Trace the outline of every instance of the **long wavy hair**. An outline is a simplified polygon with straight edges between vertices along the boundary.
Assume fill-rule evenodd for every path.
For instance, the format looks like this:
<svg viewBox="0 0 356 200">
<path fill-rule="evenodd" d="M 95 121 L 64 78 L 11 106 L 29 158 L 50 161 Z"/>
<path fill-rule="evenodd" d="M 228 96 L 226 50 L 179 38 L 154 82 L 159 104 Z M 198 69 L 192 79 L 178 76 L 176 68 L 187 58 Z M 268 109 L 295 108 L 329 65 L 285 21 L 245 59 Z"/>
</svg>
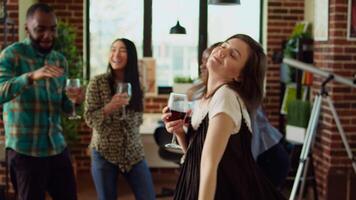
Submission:
<svg viewBox="0 0 356 200">
<path fill-rule="evenodd" d="M 132 95 L 129 104 L 127 108 L 138 112 L 142 112 L 143 110 L 143 92 L 142 92 L 140 83 L 139 79 L 138 64 L 137 51 L 134 43 L 131 41 L 125 38 L 119 38 L 115 40 L 111 43 L 113 44 L 118 41 L 122 41 L 124 44 L 126 48 L 128 57 L 126 66 L 124 68 L 124 82 L 128 82 L 131 83 L 132 89 Z M 115 82 L 115 73 L 109 61 L 107 70 L 109 74 L 109 83 L 112 94 L 116 93 Z"/>
<path fill-rule="evenodd" d="M 239 39 L 247 43 L 250 48 L 249 51 L 249 55 L 246 63 L 240 74 L 240 80 L 236 81 L 234 80 L 228 83 L 228 86 L 234 90 L 240 95 L 247 107 L 247 108 L 251 114 L 254 114 L 256 110 L 260 105 L 262 103 L 264 90 L 264 81 L 267 65 L 267 59 L 263 49 L 261 45 L 248 35 L 242 34 L 237 34 L 228 38 L 226 41 L 233 39 Z"/>
<path fill-rule="evenodd" d="M 243 100 L 250 114 L 254 114 L 256 110 L 262 102 L 264 90 L 264 80 L 266 71 L 267 63 L 266 56 L 261 45 L 248 35 L 242 34 L 237 34 L 228 38 L 225 42 L 231 39 L 239 39 L 245 42 L 249 47 L 249 54 L 245 65 L 240 75 L 241 79 L 237 81 L 234 80 L 228 83 L 227 83 L 229 87 L 238 93 Z M 201 75 L 201 80 L 202 82 L 192 87 L 188 92 L 188 96 L 195 97 L 194 99 L 199 99 L 203 97 L 206 93 L 206 88 L 207 82 L 209 75 L 207 70 L 206 73 Z M 222 43 L 216 43 L 213 47 L 209 47 L 208 51 L 212 52 L 215 47 Z M 200 93 L 196 95 L 197 91 Z"/>
</svg>

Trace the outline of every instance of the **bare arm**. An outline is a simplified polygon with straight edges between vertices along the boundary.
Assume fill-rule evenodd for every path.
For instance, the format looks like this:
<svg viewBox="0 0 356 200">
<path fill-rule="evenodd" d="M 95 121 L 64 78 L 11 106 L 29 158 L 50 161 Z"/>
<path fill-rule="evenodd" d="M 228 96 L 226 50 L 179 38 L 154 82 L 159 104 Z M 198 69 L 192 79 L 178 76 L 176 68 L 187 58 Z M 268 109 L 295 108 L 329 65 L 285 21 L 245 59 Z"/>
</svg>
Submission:
<svg viewBox="0 0 356 200">
<path fill-rule="evenodd" d="M 200 177 L 199 196 L 199 200 L 213 200 L 215 195 L 216 186 L 217 178 L 217 171 L 219 163 L 222 157 L 227 145 L 229 138 L 230 137 L 234 127 L 235 126 L 232 120 L 227 114 L 223 113 L 219 113 L 210 120 L 206 138 L 205 141 L 202 152 L 202 157 L 200 165 Z"/>
</svg>

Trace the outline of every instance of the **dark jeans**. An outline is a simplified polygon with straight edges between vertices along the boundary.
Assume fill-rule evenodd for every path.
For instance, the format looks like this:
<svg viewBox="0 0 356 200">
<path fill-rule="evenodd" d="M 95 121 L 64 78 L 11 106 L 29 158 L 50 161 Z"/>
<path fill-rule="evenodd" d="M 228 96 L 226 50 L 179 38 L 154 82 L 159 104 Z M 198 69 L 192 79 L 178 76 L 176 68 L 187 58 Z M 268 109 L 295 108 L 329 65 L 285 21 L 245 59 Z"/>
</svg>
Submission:
<svg viewBox="0 0 356 200">
<path fill-rule="evenodd" d="M 98 196 L 99 200 L 117 200 L 117 181 L 119 174 L 123 175 L 128 182 L 135 196 L 135 200 L 155 200 L 155 193 L 152 179 L 151 174 L 147 165 L 146 160 L 143 160 L 134 165 L 130 171 L 125 173 L 120 172 L 117 166 L 109 162 L 102 157 L 99 152 L 93 149 L 92 152 L 92 165 L 91 169 L 94 182 Z"/>
<path fill-rule="evenodd" d="M 76 191 L 76 184 L 69 153 L 67 149 L 58 155 L 46 157 L 33 157 L 18 153 L 11 149 L 7 149 L 8 163 L 10 171 L 11 180 L 17 194 L 19 200 L 45 200 L 45 192 L 47 191 L 54 200 L 77 200 Z"/>
</svg>

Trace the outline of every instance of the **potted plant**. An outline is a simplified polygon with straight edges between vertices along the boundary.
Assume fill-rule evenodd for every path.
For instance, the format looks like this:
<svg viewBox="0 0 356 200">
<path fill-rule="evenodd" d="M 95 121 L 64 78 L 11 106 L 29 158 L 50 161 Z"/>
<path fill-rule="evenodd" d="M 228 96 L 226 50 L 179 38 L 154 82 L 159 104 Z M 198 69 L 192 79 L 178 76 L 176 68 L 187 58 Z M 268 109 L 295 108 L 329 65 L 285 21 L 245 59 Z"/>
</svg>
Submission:
<svg viewBox="0 0 356 200">
<path fill-rule="evenodd" d="M 303 143 L 310 115 L 311 109 L 311 105 L 307 97 L 309 92 L 307 86 L 303 86 L 301 79 L 297 78 L 296 70 L 286 65 L 282 65 L 281 67 L 287 67 L 282 71 L 289 72 L 289 74 L 285 74 L 291 82 L 295 82 L 294 87 L 294 94 L 289 93 L 293 90 L 288 90 L 292 84 L 289 83 L 286 87 L 285 93 L 285 97 L 289 98 L 286 104 L 287 123 L 286 128 L 286 139 L 293 142 L 298 143 Z M 304 49 L 303 42 L 307 40 L 312 40 L 311 30 L 309 24 L 306 22 L 297 23 L 293 30 L 292 34 L 286 44 L 284 50 L 284 57 L 298 59 L 300 59 L 300 55 L 303 55 L 303 60 L 304 62 L 308 61 L 309 57 L 307 58 L 306 54 L 307 50 L 309 54 L 310 49 Z M 302 95 L 302 97 L 298 97 L 298 93 Z M 301 76 L 301 71 L 298 76 Z"/>
<path fill-rule="evenodd" d="M 73 27 L 69 24 L 61 21 L 59 21 L 57 29 L 58 33 L 58 37 L 54 45 L 54 49 L 62 53 L 66 58 L 68 62 L 68 78 L 79 78 L 83 83 L 83 70 L 82 66 L 83 66 L 82 58 L 75 44 L 76 34 Z M 75 144 L 79 137 L 78 130 L 83 120 L 69 120 L 67 115 L 63 114 L 61 119 L 62 123 L 63 131 L 64 136 L 69 146 L 69 148 Z M 82 107 L 77 109 L 77 112 L 80 116 L 84 112 Z M 77 160 L 73 159 L 73 163 L 74 173 L 76 173 L 76 161 Z"/>
<path fill-rule="evenodd" d="M 193 81 L 190 77 L 182 76 L 177 76 L 174 78 L 173 91 L 173 92 L 178 93 L 186 93 L 189 88 L 192 87 Z"/>
<path fill-rule="evenodd" d="M 286 139 L 289 141 L 302 144 L 304 142 L 306 131 L 308 124 L 311 112 L 311 105 L 309 101 L 299 100 L 295 99 L 295 100 L 290 101 L 287 106 L 287 116 L 286 135 Z"/>
</svg>

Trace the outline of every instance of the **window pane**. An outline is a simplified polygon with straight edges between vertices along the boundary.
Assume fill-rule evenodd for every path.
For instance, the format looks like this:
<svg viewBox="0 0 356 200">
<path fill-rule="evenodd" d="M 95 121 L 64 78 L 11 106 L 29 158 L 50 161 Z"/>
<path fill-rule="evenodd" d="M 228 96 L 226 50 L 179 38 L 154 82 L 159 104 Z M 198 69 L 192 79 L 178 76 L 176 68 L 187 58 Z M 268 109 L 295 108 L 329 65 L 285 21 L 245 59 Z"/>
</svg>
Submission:
<svg viewBox="0 0 356 200">
<path fill-rule="evenodd" d="M 108 55 L 111 43 L 117 38 L 121 38 L 123 37 L 132 40 L 135 44 L 137 48 L 138 57 L 142 57 L 143 35 L 143 1 L 121 0 L 91 0 L 89 9 L 90 17 L 89 21 L 90 35 L 90 73 L 91 77 L 106 71 L 108 62 Z"/>
<path fill-rule="evenodd" d="M 208 46 L 218 41 L 222 41 L 233 35 L 237 33 L 243 33 L 249 35 L 257 41 L 259 41 L 260 29 L 260 17 L 261 11 L 260 4 L 260 0 L 250 0 L 246 1 L 241 1 L 241 5 L 218 6 L 214 5 L 208 5 Z"/>
<path fill-rule="evenodd" d="M 172 86 L 174 76 L 187 76 L 193 78 L 198 77 L 198 63 L 197 59 L 198 39 L 199 17 L 199 1 L 183 0 L 176 1 L 170 0 L 153 0 L 152 4 L 152 36 L 153 56 L 156 60 L 156 82 L 158 86 Z M 187 34 L 180 35 L 176 34 L 169 34 L 170 28 L 176 25 L 178 19 L 181 25 L 186 29 Z"/>
</svg>

